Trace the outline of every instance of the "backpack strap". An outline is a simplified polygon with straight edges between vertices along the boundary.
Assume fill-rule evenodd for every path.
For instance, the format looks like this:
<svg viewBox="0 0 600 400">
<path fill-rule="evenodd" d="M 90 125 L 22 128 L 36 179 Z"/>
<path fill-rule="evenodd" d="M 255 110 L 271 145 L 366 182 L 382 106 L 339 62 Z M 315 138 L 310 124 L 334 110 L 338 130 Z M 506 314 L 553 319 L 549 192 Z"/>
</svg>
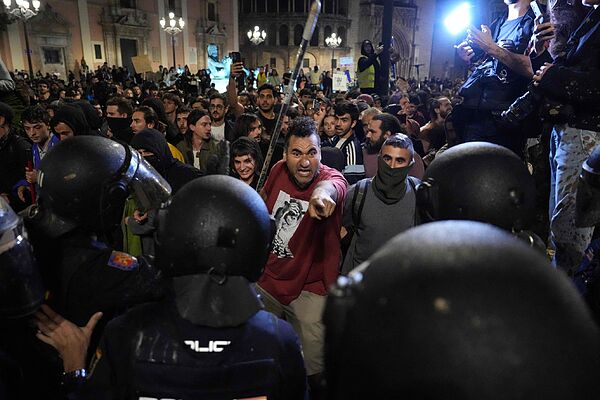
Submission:
<svg viewBox="0 0 600 400">
<path fill-rule="evenodd" d="M 411 176 L 407 176 L 409 184 L 413 192 L 415 199 L 415 203 L 414 222 L 414 226 L 417 226 L 417 213 L 418 215 L 417 205 L 416 198 L 417 200 L 416 193 L 416 184 L 414 180 L 415 178 Z"/>
<path fill-rule="evenodd" d="M 367 192 L 369 187 L 371 183 L 371 179 L 363 179 L 356 183 L 356 187 L 355 192 L 353 197 L 352 208 L 352 219 L 355 230 L 357 228 L 360 222 L 363 209 Z"/>
</svg>

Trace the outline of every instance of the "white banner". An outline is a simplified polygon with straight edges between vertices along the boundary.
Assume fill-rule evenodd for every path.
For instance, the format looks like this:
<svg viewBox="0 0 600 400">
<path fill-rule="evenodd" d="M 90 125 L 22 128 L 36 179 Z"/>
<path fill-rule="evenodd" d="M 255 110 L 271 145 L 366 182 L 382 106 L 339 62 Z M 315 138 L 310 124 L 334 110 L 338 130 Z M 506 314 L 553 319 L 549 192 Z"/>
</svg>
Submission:
<svg viewBox="0 0 600 400">
<path fill-rule="evenodd" d="M 348 81 L 346 75 L 342 72 L 334 72 L 333 77 L 333 91 L 347 91 L 347 86 Z"/>
</svg>

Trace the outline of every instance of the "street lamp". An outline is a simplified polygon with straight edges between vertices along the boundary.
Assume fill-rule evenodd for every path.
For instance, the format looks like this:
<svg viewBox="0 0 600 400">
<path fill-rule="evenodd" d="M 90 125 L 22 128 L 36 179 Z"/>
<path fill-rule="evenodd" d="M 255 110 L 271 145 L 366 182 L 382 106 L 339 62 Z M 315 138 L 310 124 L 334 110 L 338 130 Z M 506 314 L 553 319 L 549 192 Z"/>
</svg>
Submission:
<svg viewBox="0 0 600 400">
<path fill-rule="evenodd" d="M 169 21 L 168 25 L 164 17 L 160 19 L 160 23 L 161 27 L 167 34 L 171 35 L 172 48 L 173 54 L 173 67 L 176 68 L 175 42 L 175 36 L 183 31 L 185 25 L 185 21 L 180 17 L 177 21 L 173 12 L 169 12 L 168 17 L 169 15 Z"/>
<path fill-rule="evenodd" d="M 259 26 L 254 26 L 254 31 L 250 30 L 246 33 L 249 39 L 253 44 L 258 45 L 263 42 L 266 38 L 267 33 L 263 30 L 260 30 Z"/>
<path fill-rule="evenodd" d="M 13 7 L 11 0 L 2 0 L 8 12 L 12 17 L 21 21 L 23 25 L 28 63 L 30 79 L 33 79 L 33 70 L 31 56 L 31 50 L 29 44 L 27 26 L 26 22 L 32 17 L 38 14 L 40 6 L 40 0 L 33 0 L 31 3 L 33 10 L 30 6 L 29 1 L 23 0 L 15 0 L 15 6 Z"/>
<path fill-rule="evenodd" d="M 266 30 L 261 30 L 259 26 L 254 26 L 254 30 L 250 30 L 246 33 L 249 39 L 254 45 L 258 45 L 263 42 L 265 41 L 267 35 L 265 31 Z M 258 66 L 258 50 L 256 53 L 256 66 Z"/>
<path fill-rule="evenodd" d="M 342 40 L 335 32 L 325 39 L 326 45 L 332 49 L 332 56 L 331 65 L 332 71 L 333 73 L 334 65 L 334 50 L 341 45 Z"/>
</svg>

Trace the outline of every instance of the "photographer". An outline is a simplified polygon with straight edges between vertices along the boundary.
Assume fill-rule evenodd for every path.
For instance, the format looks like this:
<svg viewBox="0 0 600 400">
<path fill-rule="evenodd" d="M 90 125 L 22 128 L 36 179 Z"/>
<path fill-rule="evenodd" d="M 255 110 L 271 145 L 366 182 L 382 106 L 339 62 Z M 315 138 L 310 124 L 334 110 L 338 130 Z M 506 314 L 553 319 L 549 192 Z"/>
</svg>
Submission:
<svg viewBox="0 0 600 400">
<path fill-rule="evenodd" d="M 553 63 L 545 63 L 534 75 L 535 86 L 549 102 L 560 102 L 561 106 L 556 106 L 552 109 L 568 109 L 563 122 L 555 124 L 551 140 L 551 169 L 550 226 L 552 243 L 556 250 L 553 264 L 568 273 L 573 273 L 581 260 L 585 249 L 592 237 L 593 228 L 575 228 L 575 199 L 578 173 L 583 162 L 600 142 L 600 108 L 597 101 L 600 91 L 600 11 L 598 7 L 600 0 L 583 0 L 583 4 L 594 7 L 568 40 L 565 52 L 556 58 Z"/>
<path fill-rule="evenodd" d="M 534 15 L 529 6 L 529 0 L 504 0 L 508 10 L 507 17 L 495 21 L 490 27 L 483 25 L 481 31 L 474 28 L 469 29 L 467 39 L 456 46 L 458 54 L 466 63 L 480 63 L 461 88 L 459 94 L 465 98 L 462 106 L 455 109 L 454 116 L 454 126 L 457 132 L 459 142 L 484 141 L 502 145 L 522 156 L 525 140 L 523 133 L 501 123 L 499 116 L 517 97 L 526 91 L 527 84 L 533 72 L 529 57 L 524 54 L 533 31 Z"/>
</svg>

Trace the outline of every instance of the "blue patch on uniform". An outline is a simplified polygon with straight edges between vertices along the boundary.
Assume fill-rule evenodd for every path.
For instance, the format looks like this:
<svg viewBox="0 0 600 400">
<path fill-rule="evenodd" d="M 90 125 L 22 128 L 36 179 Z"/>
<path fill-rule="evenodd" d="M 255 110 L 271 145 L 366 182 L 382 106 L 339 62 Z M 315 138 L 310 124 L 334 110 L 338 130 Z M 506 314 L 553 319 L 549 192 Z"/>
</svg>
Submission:
<svg viewBox="0 0 600 400">
<path fill-rule="evenodd" d="M 107 264 L 111 267 L 126 271 L 132 271 L 138 267 L 138 262 L 136 258 L 127 253 L 116 251 L 112 251 L 112 252 Z"/>
</svg>

